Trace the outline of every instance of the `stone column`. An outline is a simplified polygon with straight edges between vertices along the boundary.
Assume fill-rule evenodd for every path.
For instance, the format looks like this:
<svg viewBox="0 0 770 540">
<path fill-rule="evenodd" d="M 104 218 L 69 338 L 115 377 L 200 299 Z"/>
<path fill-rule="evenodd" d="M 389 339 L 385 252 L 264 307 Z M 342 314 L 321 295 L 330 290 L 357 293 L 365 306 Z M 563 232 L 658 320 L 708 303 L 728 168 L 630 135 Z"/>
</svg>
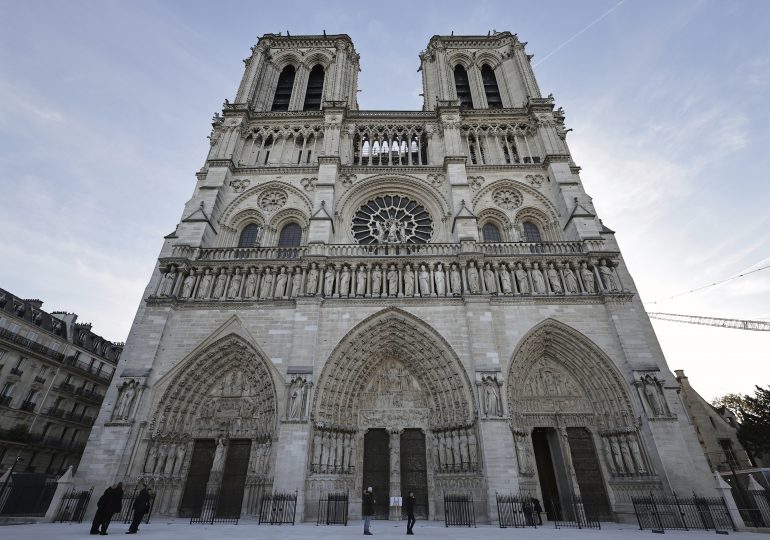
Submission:
<svg viewBox="0 0 770 540">
<path fill-rule="evenodd" d="M 400 466 L 400 443 L 401 429 L 389 429 L 388 431 L 390 438 L 389 446 L 390 454 L 390 486 L 389 497 L 401 497 Z M 401 506 L 390 506 L 389 500 L 389 520 L 397 521 L 401 519 Z"/>
<path fill-rule="evenodd" d="M 716 484 L 716 488 L 723 499 L 735 527 L 739 530 L 745 528 L 745 524 L 738 509 L 732 494 L 732 490 L 730 486 L 721 476 L 718 472 L 714 471 L 714 475 Z"/>
</svg>

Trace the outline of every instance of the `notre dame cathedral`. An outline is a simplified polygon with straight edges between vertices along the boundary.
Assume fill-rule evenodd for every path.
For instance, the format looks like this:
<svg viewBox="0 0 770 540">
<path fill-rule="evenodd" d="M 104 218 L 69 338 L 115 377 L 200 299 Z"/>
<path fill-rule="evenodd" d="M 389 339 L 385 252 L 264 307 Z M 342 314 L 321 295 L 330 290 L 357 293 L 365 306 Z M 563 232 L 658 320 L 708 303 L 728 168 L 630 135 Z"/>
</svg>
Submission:
<svg viewBox="0 0 770 540">
<path fill-rule="evenodd" d="M 550 502 L 580 494 L 612 519 L 628 518 L 634 494 L 714 493 L 713 479 L 657 340 L 611 230 L 600 222 L 566 143 L 565 115 L 551 96 L 542 97 L 524 43 L 508 31 L 484 36 L 434 36 L 419 55 L 424 101 L 422 111 L 365 111 L 357 104 L 358 55 L 348 35 L 263 36 L 253 48 L 235 97 L 213 118 L 209 152 L 174 232 L 166 236 L 103 408 L 92 432 L 75 481 L 84 486 L 146 481 L 156 490 L 155 513 L 188 517 L 199 512 L 207 493 L 216 493 L 222 509 L 254 516 L 263 494 L 297 492 L 297 519 L 315 520 L 319 498 L 333 492 L 349 492 L 351 518 L 359 517 L 362 490 L 373 486 L 378 517 L 394 517 L 390 499 L 414 491 L 418 516 L 442 518 L 445 493 L 472 494 L 479 519 L 497 521 L 496 493 L 528 493 Z"/>
</svg>

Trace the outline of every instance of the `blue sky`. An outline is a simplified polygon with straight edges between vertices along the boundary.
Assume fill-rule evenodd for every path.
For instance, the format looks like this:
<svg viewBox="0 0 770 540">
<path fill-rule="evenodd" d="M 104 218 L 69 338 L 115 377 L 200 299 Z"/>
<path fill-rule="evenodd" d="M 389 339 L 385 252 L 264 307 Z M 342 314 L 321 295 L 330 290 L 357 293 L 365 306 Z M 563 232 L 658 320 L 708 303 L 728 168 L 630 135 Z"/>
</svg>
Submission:
<svg viewBox="0 0 770 540">
<path fill-rule="evenodd" d="M 268 2 L 0 1 L 0 222 L 3 262 L 0 266 L 0 285 L 21 296 L 42 298 L 45 309 L 74 311 L 107 338 L 124 341 L 165 234 L 173 230 L 207 152 L 211 116 L 237 88 L 250 47 L 266 32 L 349 33 L 361 57 L 359 106 L 363 109 L 420 109 L 419 54 L 433 34 L 485 34 L 490 30 L 510 30 L 527 42 L 539 83 L 566 110 L 570 145 L 586 187 L 605 223 L 614 229 L 643 301 L 650 302 L 770 263 L 770 105 L 770 2 L 604 0 L 519 2 L 392 2 L 366 5 L 350 2 Z M 684 368 L 694 385 L 707 397 L 770 383 L 770 338 L 767 334 L 705 328 L 665 322 L 654 323 L 671 368 Z M 770 269 L 705 291 L 649 306 L 650 310 L 744 318 L 770 318 Z"/>
</svg>

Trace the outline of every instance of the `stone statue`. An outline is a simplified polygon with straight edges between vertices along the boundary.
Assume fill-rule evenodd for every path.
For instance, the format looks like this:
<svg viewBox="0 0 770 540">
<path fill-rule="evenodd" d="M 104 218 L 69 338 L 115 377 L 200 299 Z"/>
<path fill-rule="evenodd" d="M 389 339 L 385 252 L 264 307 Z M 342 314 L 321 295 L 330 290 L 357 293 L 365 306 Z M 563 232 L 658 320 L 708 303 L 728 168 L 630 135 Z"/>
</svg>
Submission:
<svg viewBox="0 0 770 540">
<path fill-rule="evenodd" d="M 444 296 L 446 292 L 445 283 L 445 279 L 443 267 L 441 263 L 438 263 L 434 273 L 435 283 L 435 291 L 438 296 Z"/>
<path fill-rule="evenodd" d="M 273 287 L 274 277 L 272 272 L 272 268 L 268 267 L 264 273 L 260 289 L 260 299 L 269 299 L 271 296 Z"/>
<path fill-rule="evenodd" d="M 308 274 L 306 293 L 307 296 L 313 296 L 317 293 L 317 289 L 319 273 L 317 266 L 315 262 L 312 262 Z"/>
<path fill-rule="evenodd" d="M 305 392 L 305 385 L 303 380 L 297 379 L 292 385 L 290 406 L 289 411 L 289 419 L 299 419 L 301 416 L 304 400 Z"/>
<path fill-rule="evenodd" d="M 575 294 L 579 291 L 577 280 L 574 273 L 571 268 L 567 265 L 564 266 L 563 272 L 566 290 L 571 294 Z"/>
<path fill-rule="evenodd" d="M 362 264 L 358 269 L 356 273 L 356 296 L 361 297 L 365 296 L 366 292 L 366 269 Z"/>
<path fill-rule="evenodd" d="M 518 434 L 514 436 L 519 470 L 519 472 L 524 475 L 529 475 L 533 473 L 531 455 L 531 453 L 528 442 L 528 436 L 525 434 Z"/>
<path fill-rule="evenodd" d="M 349 267 L 346 265 L 344 265 L 341 272 L 340 279 L 340 286 L 339 295 L 342 297 L 346 297 L 349 295 L 350 287 L 350 276 L 351 278 Z"/>
<path fill-rule="evenodd" d="M 388 296 L 397 296 L 398 292 L 398 272 L 395 265 L 391 265 L 388 270 L 387 274 L 388 288 Z"/>
<path fill-rule="evenodd" d="M 372 281 L 372 289 L 371 293 L 373 297 L 379 297 L 381 292 L 382 278 L 382 273 L 379 265 L 375 265 L 372 271 L 371 277 Z"/>
<path fill-rule="evenodd" d="M 121 390 L 121 394 L 116 408 L 114 418 L 117 420 L 128 420 L 135 395 L 137 394 L 133 383 L 127 383 Z"/>
<path fill-rule="evenodd" d="M 644 391 L 645 397 L 653 416 L 659 416 L 666 415 L 660 399 L 660 395 L 657 381 L 652 377 L 648 375 L 643 380 Z"/>
<path fill-rule="evenodd" d="M 620 449 L 619 445 L 616 439 L 613 436 L 610 440 L 611 451 L 613 460 L 615 464 L 619 474 L 624 474 L 623 466 L 624 467 Z"/>
<path fill-rule="evenodd" d="M 220 299 L 224 295 L 227 278 L 226 272 L 224 268 L 220 268 L 219 274 L 218 275 L 214 286 L 214 290 L 212 296 L 213 298 Z"/>
<path fill-rule="evenodd" d="M 407 264 L 403 271 L 404 291 L 404 296 L 409 297 L 414 296 L 414 285 L 415 281 L 414 274 L 411 265 Z"/>
<path fill-rule="evenodd" d="M 274 295 L 275 298 L 280 298 L 286 295 L 286 287 L 288 279 L 288 275 L 286 273 L 286 267 L 281 267 L 276 277 L 276 285 Z"/>
<path fill-rule="evenodd" d="M 299 295 L 301 291 L 302 279 L 302 271 L 300 267 L 296 267 L 293 274 L 292 278 L 291 287 L 291 297 L 295 298 Z"/>
<path fill-rule="evenodd" d="M 373 235 L 377 241 L 377 243 L 381 244 L 385 243 L 385 239 L 386 233 L 383 223 L 379 221 L 375 221 L 375 226 L 376 230 Z"/>
<path fill-rule="evenodd" d="M 170 269 L 163 274 L 162 280 L 158 295 L 160 297 L 167 297 L 171 295 L 173 290 L 173 286 L 176 276 L 176 267 L 173 265 L 171 265 Z"/>
<path fill-rule="evenodd" d="M 191 297 L 196 277 L 195 273 L 195 269 L 190 269 L 189 273 L 183 282 L 182 291 L 182 297 L 186 299 Z"/>
<path fill-rule="evenodd" d="M 586 293 L 591 294 L 596 294 L 594 275 L 592 271 L 587 267 L 587 262 L 581 262 L 580 274 L 583 281 L 584 289 Z"/>
<path fill-rule="evenodd" d="M 335 274 L 334 267 L 328 266 L 325 271 L 324 276 L 324 296 L 331 297 L 333 293 L 334 288 Z"/>
<path fill-rule="evenodd" d="M 430 275 L 426 268 L 424 264 L 421 264 L 419 273 L 418 278 L 421 296 L 430 296 Z"/>
<path fill-rule="evenodd" d="M 157 459 L 157 447 L 153 444 L 149 449 L 147 458 L 145 462 L 144 472 L 149 473 L 153 473 L 154 471 Z"/>
<path fill-rule="evenodd" d="M 243 295 L 244 298 L 253 298 L 256 292 L 257 276 L 253 267 L 249 269 L 249 272 L 246 278 Z"/>
<path fill-rule="evenodd" d="M 533 287 L 533 292 L 540 294 L 545 294 L 546 292 L 545 282 L 542 273 L 539 268 L 539 263 L 533 263 L 533 269 L 532 267 L 531 272 Z"/>
<path fill-rule="evenodd" d="M 505 265 L 501 264 L 499 268 L 500 282 L 501 280 L 501 287 L 503 294 L 511 294 L 512 290 L 511 283 L 511 278 L 509 273 Z"/>
<path fill-rule="evenodd" d="M 485 413 L 487 417 L 498 417 L 502 416 L 499 405 L 499 398 L 497 381 L 492 378 L 487 378 L 484 382 L 484 402 L 483 404 Z"/>
<path fill-rule="evenodd" d="M 484 282 L 488 293 L 493 294 L 497 293 L 497 288 L 496 277 L 491 267 L 490 263 L 486 263 L 484 271 Z"/>
<path fill-rule="evenodd" d="M 641 453 L 640 447 L 637 440 L 636 434 L 629 435 L 630 448 L 633 459 L 635 463 L 637 472 L 641 475 L 647 474 L 646 468 L 645 466 L 643 457 Z"/>
<path fill-rule="evenodd" d="M 314 435 L 313 456 L 313 464 L 318 472 L 321 463 L 322 453 L 322 436 L 320 431 L 316 430 Z"/>
<path fill-rule="evenodd" d="M 219 472 L 223 471 L 225 463 L 225 449 L 224 440 L 221 436 L 217 441 L 217 444 L 211 468 L 211 472 Z"/>
<path fill-rule="evenodd" d="M 211 287 L 212 277 L 211 273 L 211 269 L 206 268 L 202 277 L 201 282 L 198 288 L 197 293 L 197 298 L 206 298 L 208 295 Z"/>
<path fill-rule="evenodd" d="M 549 282 L 551 289 L 554 293 L 563 293 L 563 289 L 561 283 L 558 271 L 554 267 L 553 263 L 548 263 L 548 267 L 547 272 Z"/>
<path fill-rule="evenodd" d="M 522 294 L 529 294 L 530 290 L 526 270 L 524 270 L 521 263 L 517 263 L 515 273 L 516 280 L 519 291 Z"/>
<path fill-rule="evenodd" d="M 633 475 L 636 472 L 630 450 L 627 443 L 627 439 L 625 437 L 621 437 L 620 444 L 621 455 L 623 459 L 623 462 L 628 473 Z"/>
<path fill-rule="evenodd" d="M 611 447 L 607 437 L 603 437 L 603 445 L 605 453 L 605 459 L 606 463 L 611 475 L 613 476 L 617 475 L 617 471 L 613 457 Z"/>
<path fill-rule="evenodd" d="M 474 261 L 470 261 L 468 270 L 467 271 L 468 283 L 471 294 L 479 294 L 480 290 L 479 274 Z"/>
<path fill-rule="evenodd" d="M 179 476 L 181 474 L 181 470 L 184 464 L 184 459 L 186 455 L 187 448 L 187 444 L 183 443 L 179 443 L 176 448 L 176 459 L 174 473 L 175 476 Z"/>
<path fill-rule="evenodd" d="M 610 292 L 620 292 L 620 288 L 618 285 L 617 280 L 612 267 L 608 266 L 606 260 L 603 258 L 598 269 L 601 276 L 604 282 L 605 288 Z"/>
<path fill-rule="evenodd" d="M 450 269 L 450 281 L 451 291 L 453 295 L 462 295 L 462 281 L 461 274 L 458 269 L 456 264 L 452 262 Z"/>
<path fill-rule="evenodd" d="M 239 268 L 235 268 L 234 273 L 231 279 L 228 289 L 227 297 L 231 299 L 233 298 L 237 298 L 240 292 L 240 287 L 242 282 L 242 278 Z"/>
</svg>

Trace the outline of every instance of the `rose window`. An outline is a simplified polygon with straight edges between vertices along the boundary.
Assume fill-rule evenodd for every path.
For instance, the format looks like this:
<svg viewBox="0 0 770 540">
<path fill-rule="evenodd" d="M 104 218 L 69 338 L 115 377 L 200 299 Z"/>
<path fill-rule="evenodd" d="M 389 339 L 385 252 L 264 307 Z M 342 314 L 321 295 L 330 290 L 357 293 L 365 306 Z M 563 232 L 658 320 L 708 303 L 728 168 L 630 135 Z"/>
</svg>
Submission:
<svg viewBox="0 0 770 540">
<path fill-rule="evenodd" d="M 352 232 L 355 239 L 359 244 L 418 244 L 425 243 L 430 239 L 433 229 L 432 218 L 426 209 L 420 204 L 406 197 L 398 195 L 385 195 L 376 197 L 365 204 L 354 214 L 352 225 Z"/>
<path fill-rule="evenodd" d="M 522 205 L 522 196 L 517 190 L 510 188 L 512 189 L 499 189 L 493 193 L 493 201 L 499 206 L 505 209 L 512 210 Z"/>
<path fill-rule="evenodd" d="M 259 197 L 258 202 L 259 206 L 264 210 L 270 212 L 277 210 L 286 204 L 287 198 L 286 191 L 276 189 L 275 190 L 271 190 L 264 193 Z"/>
</svg>

